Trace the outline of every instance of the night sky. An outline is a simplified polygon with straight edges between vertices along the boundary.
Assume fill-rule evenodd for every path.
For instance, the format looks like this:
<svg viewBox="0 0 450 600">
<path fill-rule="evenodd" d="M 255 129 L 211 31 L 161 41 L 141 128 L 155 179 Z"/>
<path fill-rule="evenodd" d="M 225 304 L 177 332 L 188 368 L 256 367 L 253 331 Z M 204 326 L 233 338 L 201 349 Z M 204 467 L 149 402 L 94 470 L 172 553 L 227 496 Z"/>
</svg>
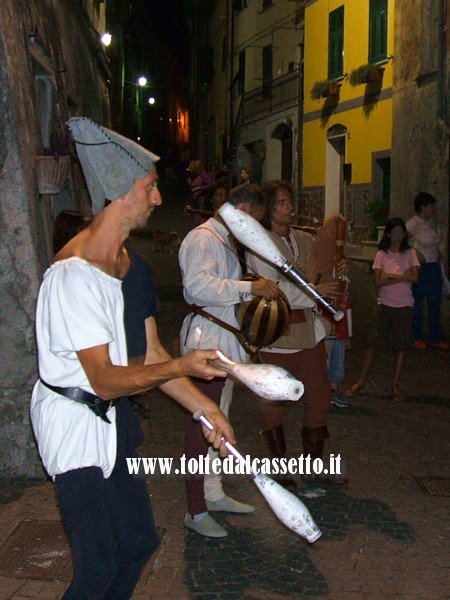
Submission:
<svg viewBox="0 0 450 600">
<path fill-rule="evenodd" d="M 145 0 L 146 9 L 149 11 L 149 29 L 151 29 L 151 34 L 157 38 L 159 42 L 175 52 L 177 56 L 178 67 L 182 71 L 187 69 L 189 65 L 190 54 L 189 47 L 189 31 L 187 23 L 187 19 L 189 0 Z"/>
</svg>

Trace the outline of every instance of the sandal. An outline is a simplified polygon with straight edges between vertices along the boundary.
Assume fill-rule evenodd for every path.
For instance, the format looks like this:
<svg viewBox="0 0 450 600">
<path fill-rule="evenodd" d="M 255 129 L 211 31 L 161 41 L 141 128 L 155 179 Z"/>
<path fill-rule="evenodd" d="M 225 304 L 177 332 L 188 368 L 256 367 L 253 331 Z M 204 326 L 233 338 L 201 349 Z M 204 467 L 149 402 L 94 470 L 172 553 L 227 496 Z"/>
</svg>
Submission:
<svg viewBox="0 0 450 600">
<path fill-rule="evenodd" d="M 344 392 L 344 396 L 347 397 L 352 397 L 356 396 L 361 393 L 364 393 L 364 384 L 355 383 L 350 389 L 349 389 Z"/>
<path fill-rule="evenodd" d="M 391 393 L 391 399 L 394 401 L 400 402 L 404 400 L 403 394 L 399 388 L 394 388 Z"/>
</svg>

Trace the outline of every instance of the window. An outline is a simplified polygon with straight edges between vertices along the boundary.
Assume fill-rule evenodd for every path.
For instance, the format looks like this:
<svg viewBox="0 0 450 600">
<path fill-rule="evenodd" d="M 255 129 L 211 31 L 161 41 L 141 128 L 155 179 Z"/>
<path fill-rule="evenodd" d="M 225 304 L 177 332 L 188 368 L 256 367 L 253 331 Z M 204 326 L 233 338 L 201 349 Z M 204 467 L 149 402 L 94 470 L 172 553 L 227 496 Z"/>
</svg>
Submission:
<svg viewBox="0 0 450 600">
<path fill-rule="evenodd" d="M 343 75 L 343 56 L 344 34 L 344 5 L 329 13 L 329 38 L 328 61 L 328 78 L 333 79 Z"/>
<path fill-rule="evenodd" d="M 263 88 L 262 93 L 267 96 L 271 95 L 272 89 L 272 76 L 273 78 L 272 65 L 273 62 L 272 57 L 272 45 L 268 45 L 263 48 L 262 65 L 262 82 Z"/>
<path fill-rule="evenodd" d="M 245 91 L 245 75 L 246 59 L 245 50 L 242 50 L 239 54 L 239 60 L 238 83 L 238 93 L 242 95 Z"/>
<path fill-rule="evenodd" d="M 233 0 L 233 7 L 234 11 L 239 12 L 243 10 L 243 9 L 247 7 L 247 0 Z"/>
<path fill-rule="evenodd" d="M 387 57 L 387 27 L 388 23 L 387 16 L 387 0 L 370 0 L 369 21 L 369 62 L 374 63 L 384 59 Z"/>
<path fill-rule="evenodd" d="M 273 4 L 273 0 L 263 0 L 262 2 L 262 6 L 263 10 L 264 10 L 272 6 Z"/>
</svg>

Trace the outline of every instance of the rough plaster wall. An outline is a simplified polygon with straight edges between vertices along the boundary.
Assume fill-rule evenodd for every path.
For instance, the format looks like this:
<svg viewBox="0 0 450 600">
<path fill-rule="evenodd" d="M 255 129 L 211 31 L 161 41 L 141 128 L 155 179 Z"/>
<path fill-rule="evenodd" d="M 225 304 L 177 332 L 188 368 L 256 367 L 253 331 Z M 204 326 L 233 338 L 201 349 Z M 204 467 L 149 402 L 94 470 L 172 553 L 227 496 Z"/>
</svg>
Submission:
<svg viewBox="0 0 450 600">
<path fill-rule="evenodd" d="M 421 70 L 420 54 L 423 36 L 427 35 L 422 23 L 422 0 L 411 0 L 404 2 L 399 0 L 396 4 L 394 63 L 393 126 L 391 198 L 392 213 L 406 217 L 413 216 L 413 199 L 418 192 L 424 190 L 436 196 L 438 205 L 437 220 L 446 239 L 448 220 L 448 138 L 437 119 L 437 85 L 435 77 L 424 78 L 421 83 L 415 81 Z M 448 247 L 448 239 L 444 246 Z"/>
<path fill-rule="evenodd" d="M 55 68 L 55 85 L 58 101 L 54 112 L 62 128 L 68 116 L 66 96 L 87 116 L 101 121 L 103 99 L 98 83 L 95 39 L 78 3 L 71 0 L 0 0 L 0 191 L 0 287 L 1 291 L 0 314 L 0 475 L 42 475 L 42 469 L 33 437 L 29 417 L 29 406 L 32 387 L 37 378 L 37 361 L 35 339 L 35 304 L 42 274 L 48 264 L 40 223 L 40 202 L 34 174 L 34 156 L 42 153 L 39 119 L 34 102 L 34 76 L 27 46 L 31 35 L 37 35 Z M 54 200 L 59 210 L 59 200 L 69 203 L 69 199 L 64 198 Z"/>
<path fill-rule="evenodd" d="M 14 46 L 14 39 L 22 34 L 11 4 L 3 5 L 0 10 L 0 113 L 2 117 L 2 153 L 0 157 L 0 188 L 2 192 L 0 207 L 0 285 L 2 292 L 0 332 L 1 359 L 0 376 L 0 472 L 7 475 L 36 475 L 42 473 L 31 430 L 28 410 L 32 384 L 36 379 L 36 354 L 34 338 L 34 301 L 36 297 L 41 270 L 35 251 L 36 211 L 30 208 L 29 201 L 34 189 L 32 148 L 35 131 L 33 124 L 33 114 L 27 82 L 27 65 L 25 53 L 20 47 Z M 10 84 L 9 74 L 11 70 L 22 73 L 22 77 L 13 79 L 13 89 Z"/>
</svg>

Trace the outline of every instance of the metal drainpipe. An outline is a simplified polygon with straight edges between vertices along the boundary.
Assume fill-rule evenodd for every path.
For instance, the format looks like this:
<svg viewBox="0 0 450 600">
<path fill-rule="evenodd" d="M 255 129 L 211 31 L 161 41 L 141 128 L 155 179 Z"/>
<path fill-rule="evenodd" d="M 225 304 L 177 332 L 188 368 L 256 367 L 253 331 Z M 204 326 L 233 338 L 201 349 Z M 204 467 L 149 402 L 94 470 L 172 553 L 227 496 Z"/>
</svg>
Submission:
<svg viewBox="0 0 450 600">
<path fill-rule="evenodd" d="M 232 153 L 232 141 L 234 122 L 233 98 L 234 80 L 234 58 L 235 42 L 234 38 L 235 34 L 235 20 L 233 6 L 233 0 L 229 0 L 228 7 L 230 18 L 230 68 L 229 103 L 229 142 L 228 147 L 230 150 L 230 156 L 228 157 L 230 166 L 230 176 L 232 181 L 233 158 Z"/>
<path fill-rule="evenodd" d="M 297 194 L 295 211 L 296 213 L 300 212 L 299 208 L 299 204 L 303 183 L 303 85 L 304 63 L 304 47 L 303 43 L 300 47 L 301 54 L 299 62 L 298 85 L 298 105 L 297 128 L 297 157 L 298 161 L 297 168 Z"/>
<path fill-rule="evenodd" d="M 447 20 L 450 10 L 447 0 L 441 0 L 439 8 L 439 34 L 438 57 L 437 101 L 438 107 L 438 118 L 447 136 L 447 152 L 450 152 L 449 117 L 446 91 L 448 80 L 448 73 L 447 56 L 449 55 L 448 46 L 450 49 L 450 43 L 448 35 Z M 450 258 L 449 243 L 447 243 L 447 273 L 450 273 Z M 447 241 L 450 241 L 450 216 L 447 212 Z M 450 207 L 450 172 L 447 181 L 447 194 Z"/>
</svg>

